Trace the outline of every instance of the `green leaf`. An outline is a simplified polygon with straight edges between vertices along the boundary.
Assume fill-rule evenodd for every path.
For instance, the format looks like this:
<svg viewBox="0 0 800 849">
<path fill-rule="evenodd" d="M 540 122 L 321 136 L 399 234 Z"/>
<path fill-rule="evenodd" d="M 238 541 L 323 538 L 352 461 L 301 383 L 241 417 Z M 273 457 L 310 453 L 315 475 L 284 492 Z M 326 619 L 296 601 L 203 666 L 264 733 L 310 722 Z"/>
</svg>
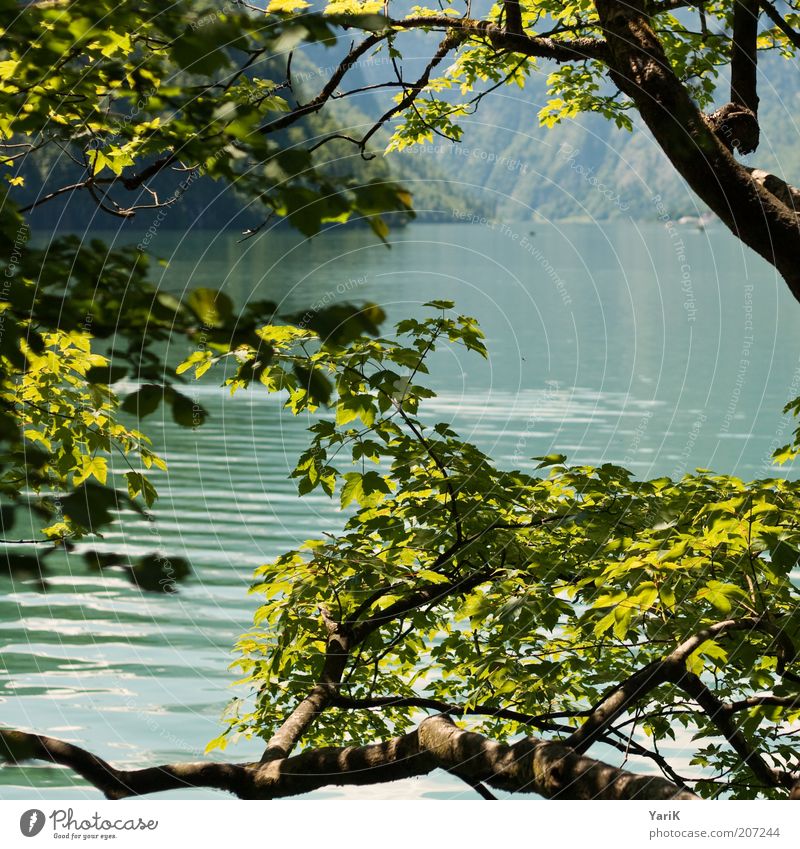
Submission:
<svg viewBox="0 0 800 849">
<path fill-rule="evenodd" d="M 113 517 L 112 511 L 119 510 L 119 494 L 114 490 L 88 480 L 86 483 L 76 489 L 69 495 L 61 499 L 61 508 L 64 514 L 79 525 L 91 532 L 108 524 Z"/>
<path fill-rule="evenodd" d="M 391 493 L 390 486 L 378 472 L 371 471 L 364 474 L 353 472 L 345 474 L 345 483 L 341 492 L 341 505 L 343 509 L 354 501 L 363 507 L 373 506 L 381 501 L 383 495 Z"/>
<path fill-rule="evenodd" d="M 79 485 L 91 477 L 96 478 L 101 484 L 105 484 L 107 479 L 108 469 L 107 459 L 101 456 L 87 457 L 83 457 L 83 462 L 80 472 L 75 474 L 74 482 Z"/>
<path fill-rule="evenodd" d="M 566 455 L 554 453 L 549 455 L 532 457 L 532 459 L 540 461 L 535 468 L 539 469 L 551 466 L 563 465 L 567 459 Z"/>
<path fill-rule="evenodd" d="M 694 595 L 697 600 L 706 600 L 719 611 L 722 615 L 728 615 L 732 609 L 731 597 L 737 597 L 746 599 L 746 595 L 741 588 L 733 584 L 720 582 L 716 580 L 711 580 Z"/>
<path fill-rule="evenodd" d="M 164 396 L 164 387 L 153 384 L 145 384 L 138 391 L 127 396 L 120 408 L 126 412 L 135 415 L 138 419 L 142 419 L 153 413 L 159 406 Z"/>
<path fill-rule="evenodd" d="M 616 609 L 612 609 L 609 613 L 604 616 L 594 625 L 593 632 L 594 636 L 601 636 L 609 630 L 616 623 Z"/>
<path fill-rule="evenodd" d="M 173 419 L 180 427 L 195 428 L 201 426 L 206 421 L 208 414 L 204 407 L 194 400 L 174 390 L 170 393 Z"/>
<path fill-rule="evenodd" d="M 104 366 L 94 366 L 87 370 L 86 375 L 87 382 L 92 383 L 110 385 L 124 378 L 128 372 L 128 366 L 118 366 L 106 365 Z"/>
<path fill-rule="evenodd" d="M 800 561 L 800 550 L 774 535 L 766 533 L 762 535 L 769 548 L 770 562 L 779 572 L 787 573 L 794 569 Z"/>
<path fill-rule="evenodd" d="M 640 610 L 645 611 L 650 609 L 658 598 L 658 590 L 656 586 L 653 582 L 646 582 L 637 586 L 635 595 L 631 599 L 631 603 L 635 604 Z"/>
<path fill-rule="evenodd" d="M 185 558 L 155 554 L 150 554 L 141 558 L 131 566 L 129 573 L 131 580 L 140 588 L 147 591 L 173 593 L 176 589 L 175 584 L 187 578 L 191 573 L 191 567 Z"/>
<path fill-rule="evenodd" d="M 436 572 L 427 569 L 423 569 L 416 573 L 418 577 L 430 583 L 437 584 L 444 584 L 449 583 L 449 578 Z"/>
<path fill-rule="evenodd" d="M 192 291 L 187 298 L 185 303 L 203 324 L 209 328 L 220 328 L 225 327 L 233 321 L 233 304 L 231 300 L 226 294 L 209 288 L 197 288 Z"/>
<path fill-rule="evenodd" d="M 614 635 L 620 640 L 624 640 L 627 635 L 630 625 L 632 617 L 632 608 L 625 606 L 615 607 L 614 614 L 615 622 L 613 630 Z"/>
<path fill-rule="evenodd" d="M 674 612 L 676 605 L 676 596 L 674 592 L 671 588 L 662 585 L 659 589 L 659 596 L 665 608 L 670 612 Z"/>
<path fill-rule="evenodd" d="M 229 61 L 223 50 L 229 39 L 229 28 L 216 24 L 209 24 L 195 29 L 187 28 L 173 43 L 171 47 L 172 56 L 180 68 L 184 69 L 194 74 L 211 74 L 228 65 Z"/>
<path fill-rule="evenodd" d="M 125 474 L 129 495 L 132 499 L 140 495 L 142 496 L 148 508 L 152 506 L 157 497 L 157 492 L 154 486 L 144 474 L 131 471 Z"/>
<path fill-rule="evenodd" d="M 302 366 L 296 365 L 294 371 L 300 385 L 304 388 L 315 405 L 325 405 L 329 402 L 332 392 L 332 388 L 330 383 L 318 368 L 308 369 Z"/>
<path fill-rule="evenodd" d="M 366 427 L 370 427 L 374 424 L 376 415 L 376 410 L 374 398 L 371 395 L 362 394 L 356 395 L 348 396 L 336 405 L 336 421 L 337 425 L 345 425 L 359 417 Z"/>
<path fill-rule="evenodd" d="M 182 374 L 188 370 L 195 365 L 195 377 L 200 378 L 211 366 L 213 362 L 213 356 L 211 351 L 205 350 L 193 352 L 188 358 L 175 368 L 178 375 Z"/>
</svg>

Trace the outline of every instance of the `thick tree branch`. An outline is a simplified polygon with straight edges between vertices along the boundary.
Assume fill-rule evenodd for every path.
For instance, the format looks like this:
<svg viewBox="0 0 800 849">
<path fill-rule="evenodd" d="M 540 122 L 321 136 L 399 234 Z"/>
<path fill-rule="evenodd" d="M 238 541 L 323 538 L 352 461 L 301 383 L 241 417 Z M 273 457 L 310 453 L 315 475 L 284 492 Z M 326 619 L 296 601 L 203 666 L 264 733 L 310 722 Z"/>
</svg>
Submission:
<svg viewBox="0 0 800 849">
<path fill-rule="evenodd" d="M 787 207 L 796 213 L 800 213 L 800 190 L 790 185 L 776 175 L 759 168 L 748 168 L 746 169 L 754 181 L 755 181 Z"/>
<path fill-rule="evenodd" d="M 797 215 L 759 183 L 737 162 L 701 113 L 672 69 L 661 45 L 650 24 L 643 0 L 617 3 L 606 0 L 596 0 L 595 4 L 610 49 L 610 75 L 615 84 L 632 99 L 647 126 L 674 166 L 694 191 L 740 239 L 778 269 L 795 296 L 800 300 L 800 266 L 797 261 L 800 244 L 800 228 Z"/>
<path fill-rule="evenodd" d="M 708 120 L 721 142 L 730 150 L 738 149 L 742 154 L 752 153 L 758 147 L 760 132 L 757 116 L 759 99 L 757 92 L 757 47 L 759 4 L 758 0 L 735 0 L 733 14 L 733 28 L 731 44 L 731 70 L 730 101 L 710 116 Z"/>
<path fill-rule="evenodd" d="M 444 15 L 438 16 L 427 16 L 411 17 L 389 21 L 395 29 L 433 28 L 457 31 L 465 35 L 487 37 L 495 48 L 533 57 L 550 59 L 557 62 L 566 62 L 589 59 L 597 59 L 605 62 L 609 55 L 607 43 L 600 39 L 589 37 L 580 37 L 569 39 L 556 39 L 545 36 L 539 36 L 516 33 L 507 28 L 503 28 L 492 22 L 467 18 L 453 18 Z"/>
<path fill-rule="evenodd" d="M 344 672 L 353 643 L 349 629 L 331 620 L 324 610 L 323 617 L 328 634 L 326 642 L 326 653 L 321 674 L 317 684 L 284 721 L 280 727 L 272 736 L 262 757 L 262 762 L 285 758 L 289 755 L 297 743 L 319 714 L 329 705 L 336 694 Z"/>
<path fill-rule="evenodd" d="M 757 92 L 757 38 L 758 34 L 759 0 L 735 0 L 733 14 L 732 50 L 731 59 L 731 101 L 744 107 L 757 116 L 759 99 Z"/>
<path fill-rule="evenodd" d="M 790 708 L 800 707 L 800 694 L 791 696 L 779 696 L 769 694 L 753 696 L 737 701 L 723 704 L 725 711 L 732 713 L 740 712 L 758 706 L 776 706 Z"/>
<path fill-rule="evenodd" d="M 243 766 L 207 762 L 175 764 L 130 771 L 117 769 L 102 759 L 80 747 L 58 739 L 14 730 L 0 730 L 0 761 L 19 763 L 32 759 L 42 760 L 70 768 L 102 792 L 110 800 L 186 787 L 209 787 L 228 791 L 241 796 L 245 788 Z"/>
<path fill-rule="evenodd" d="M 635 774 L 581 755 L 560 743 L 527 738 L 510 746 L 458 728 L 445 716 L 427 718 L 416 730 L 384 742 L 370 745 L 307 750 L 293 757 L 261 763 L 224 764 L 204 763 L 173 764 L 138 770 L 119 770 L 84 749 L 56 739 L 17 731 L 0 731 L 0 743 L 4 744 L 6 759 L 15 763 L 32 758 L 56 763 L 73 769 L 112 800 L 184 787 L 210 787 L 228 791 L 246 799 L 271 799 L 298 795 L 332 785 L 371 785 L 430 773 L 438 767 L 453 773 L 474 786 L 480 783 L 511 792 L 537 793 L 547 798 L 576 799 L 692 799 L 697 797 L 660 777 Z"/>
<path fill-rule="evenodd" d="M 727 620 L 716 623 L 689 637 L 669 654 L 646 665 L 611 690 L 591 711 L 587 719 L 565 742 L 577 751 L 585 752 L 598 740 L 605 735 L 617 719 L 656 687 L 673 680 L 686 670 L 686 662 L 690 655 L 705 642 L 726 631 L 751 630 L 759 626 L 759 620 L 748 618 L 737 620 Z"/>
<path fill-rule="evenodd" d="M 320 713 L 330 706 L 337 695 L 351 651 L 382 626 L 428 604 L 434 604 L 452 595 L 468 592 L 491 577 L 493 573 L 490 569 L 476 572 L 462 580 L 427 586 L 410 593 L 378 613 L 356 623 L 336 623 L 323 610 L 323 619 L 327 630 L 326 653 L 319 681 L 285 720 L 269 741 L 262 757 L 262 763 L 287 757 L 305 732 Z"/>
<path fill-rule="evenodd" d="M 668 655 L 645 666 L 612 690 L 591 712 L 588 719 L 564 742 L 576 751 L 585 752 L 592 744 L 606 735 L 615 721 L 655 688 L 668 682 L 679 687 L 695 701 L 757 778 L 767 786 L 791 788 L 797 780 L 797 775 L 770 767 L 757 749 L 750 744 L 733 720 L 734 713 L 756 704 L 794 704 L 796 700 L 768 696 L 756 697 L 732 704 L 723 703 L 697 676 L 686 669 L 686 661 L 704 642 L 726 632 L 762 628 L 761 620 L 748 618 L 740 620 L 728 620 L 717 623 L 691 636 Z"/>
<path fill-rule="evenodd" d="M 522 35 L 523 31 L 521 11 L 519 0 L 504 0 L 503 4 L 505 29 L 509 32 L 518 35 Z"/>
</svg>

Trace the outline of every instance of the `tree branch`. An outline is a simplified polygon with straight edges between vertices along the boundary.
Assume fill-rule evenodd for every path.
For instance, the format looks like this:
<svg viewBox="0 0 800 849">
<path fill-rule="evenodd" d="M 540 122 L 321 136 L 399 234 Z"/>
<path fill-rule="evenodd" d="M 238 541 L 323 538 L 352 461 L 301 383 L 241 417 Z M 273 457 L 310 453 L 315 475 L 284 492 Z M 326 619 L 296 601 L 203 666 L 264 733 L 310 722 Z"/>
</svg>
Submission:
<svg viewBox="0 0 800 849">
<path fill-rule="evenodd" d="M 800 34 L 792 28 L 778 12 L 774 5 L 766 0 L 761 0 L 760 6 L 773 23 L 783 32 L 791 43 L 796 47 L 800 49 Z"/>
<path fill-rule="evenodd" d="M 439 47 L 419 78 L 405 92 L 403 98 L 394 106 L 385 112 L 364 136 L 360 143 L 363 150 L 370 138 L 383 127 L 386 122 L 412 105 L 418 96 L 429 83 L 431 73 L 463 38 L 458 34 L 452 31 L 441 42 Z M 418 437 L 425 443 L 416 429 L 412 428 Z M 398 403 L 397 408 L 400 413 L 404 415 L 400 405 Z M 405 420 L 409 423 L 408 418 L 404 416 Z M 434 456 L 434 461 L 440 465 Z"/>
<path fill-rule="evenodd" d="M 650 24 L 643 0 L 618 3 L 607 0 L 595 0 L 595 5 L 609 45 L 610 57 L 610 75 L 615 84 L 632 99 L 648 128 L 673 165 L 697 195 L 713 210 L 738 238 L 778 269 L 796 298 L 800 301 L 800 267 L 796 261 L 800 245 L 800 230 L 795 213 L 752 178 L 749 172 L 737 163 L 710 123 L 701 113 L 672 69 L 661 45 Z"/>
<path fill-rule="evenodd" d="M 262 133 L 269 134 L 289 127 L 302 117 L 319 111 L 332 96 L 347 73 L 366 52 L 387 38 L 389 32 L 373 34 L 367 37 L 359 44 L 353 47 L 342 61 L 321 90 L 312 100 L 292 111 L 260 127 Z"/>
<path fill-rule="evenodd" d="M 775 706 L 791 708 L 800 707 L 800 694 L 791 696 L 779 696 L 769 694 L 753 696 L 735 702 L 725 703 L 723 707 L 727 712 L 734 713 L 749 709 L 758 706 Z"/>
<path fill-rule="evenodd" d="M 552 723 L 553 719 L 568 716 L 579 716 L 583 713 L 558 712 L 539 715 L 531 715 L 508 709 L 481 705 L 469 708 L 459 705 L 449 704 L 436 699 L 421 697 L 380 697 L 355 699 L 339 695 L 334 698 L 332 705 L 338 708 L 349 710 L 371 709 L 384 707 L 405 708 L 417 708 L 455 716 L 489 716 L 500 719 L 504 719 L 544 730 L 557 731 L 572 731 L 569 726 Z"/>
<path fill-rule="evenodd" d="M 1 731 L 0 740 L 6 759 L 14 763 L 31 758 L 57 763 L 73 769 L 112 800 L 184 787 L 209 787 L 225 790 L 245 799 L 272 799 L 298 795 L 332 785 L 349 786 L 370 785 L 427 774 L 438 768 L 453 772 L 473 786 L 481 784 L 512 792 L 537 793 L 546 798 L 575 799 L 695 799 L 693 794 L 660 777 L 635 774 L 581 755 L 560 743 L 527 738 L 510 746 L 456 727 L 448 717 L 438 716 L 425 720 L 413 732 L 372 745 L 311 749 L 293 757 L 261 763 L 222 764 L 208 763 L 172 764 L 137 770 L 119 770 L 84 749 L 56 739 L 18 731 Z"/>
<path fill-rule="evenodd" d="M 539 36 L 516 33 L 502 28 L 493 22 L 468 18 L 453 18 L 445 15 L 433 16 L 411 16 L 404 19 L 390 20 L 390 24 L 394 29 L 434 28 L 457 31 L 469 36 L 482 36 L 487 38 L 495 48 L 533 57 L 550 59 L 557 62 L 566 62 L 589 59 L 608 60 L 608 45 L 604 40 L 588 37 L 580 37 L 562 40 L 544 36 Z"/>
<path fill-rule="evenodd" d="M 757 38 L 758 34 L 759 0 L 734 0 L 733 17 L 730 98 L 731 102 L 739 104 L 757 115 L 759 99 L 757 92 Z"/>
<path fill-rule="evenodd" d="M 110 800 L 187 787 L 209 787 L 228 791 L 241 796 L 245 789 L 245 772 L 241 765 L 204 762 L 167 765 L 130 771 L 116 769 L 104 760 L 80 747 L 58 739 L 14 730 L 0 730 L 0 760 L 16 764 L 32 759 L 46 761 L 70 768 L 102 792 Z"/>
<path fill-rule="evenodd" d="M 631 752 L 637 755 L 654 761 L 667 779 L 672 781 L 678 786 L 684 789 L 689 789 L 684 778 L 679 775 L 668 762 L 665 757 L 657 751 L 652 751 L 643 746 L 633 739 L 632 735 L 626 739 L 615 739 L 610 735 L 603 738 L 603 742 L 627 754 Z M 623 734 L 616 729 L 612 729 L 613 733 L 622 738 Z"/>
<path fill-rule="evenodd" d="M 445 40 L 451 49 L 466 37 L 475 36 L 488 38 L 494 48 L 533 57 L 546 58 L 559 62 L 566 62 L 591 58 L 603 60 L 607 57 L 607 45 L 603 41 L 589 37 L 564 40 L 513 33 L 491 22 L 442 15 L 413 17 L 397 20 L 387 19 L 387 31 L 368 36 L 358 45 L 352 48 L 317 95 L 306 104 L 260 127 L 261 133 L 270 134 L 289 127 L 302 117 L 319 111 L 333 96 L 346 74 L 367 51 L 389 37 L 394 31 L 415 29 L 443 29 L 449 34 Z M 363 141 L 363 145 L 382 123 L 405 106 L 391 110 L 391 114 L 385 115 Z M 443 57 L 434 58 L 429 69 L 439 63 Z M 411 89 L 415 98 L 418 93 L 415 84 Z"/>
<path fill-rule="evenodd" d="M 484 570 L 477 570 L 467 577 L 447 583 L 433 584 L 419 589 L 400 599 L 383 610 L 372 615 L 356 624 L 353 628 L 353 643 L 360 642 L 380 627 L 385 624 L 427 604 L 434 603 L 454 594 L 462 594 L 470 591 L 490 579 L 494 573 L 492 569 L 488 568 Z"/>
<path fill-rule="evenodd" d="M 693 699 L 755 775 L 768 786 L 791 788 L 798 778 L 795 774 L 774 769 L 768 765 L 758 750 L 751 745 L 733 721 L 733 714 L 754 704 L 765 703 L 794 704 L 796 700 L 768 696 L 756 697 L 732 704 L 724 704 L 696 675 L 686 670 L 686 661 L 704 642 L 728 631 L 749 630 L 762 627 L 759 619 L 723 620 L 695 634 L 677 647 L 672 653 L 645 666 L 612 690 L 591 712 L 588 719 L 564 742 L 578 752 L 585 752 L 592 744 L 606 735 L 614 722 L 644 696 L 663 683 L 671 683 L 679 687 Z"/>
<path fill-rule="evenodd" d="M 327 708 L 336 694 L 353 645 L 352 636 L 349 629 L 331 620 L 324 610 L 323 619 L 328 633 L 325 658 L 319 680 L 308 695 L 300 702 L 271 737 L 261 758 L 262 762 L 285 758 L 289 755 L 297 743 L 319 714 Z"/>
<path fill-rule="evenodd" d="M 675 675 L 686 672 L 685 664 L 690 655 L 705 642 L 726 631 L 737 630 L 751 630 L 759 626 L 759 619 L 742 619 L 721 621 L 706 628 L 689 637 L 668 655 L 646 665 L 615 687 L 593 708 L 584 722 L 565 742 L 579 752 L 585 752 L 598 740 L 603 737 L 617 719 L 656 687 L 674 679 Z"/>
<path fill-rule="evenodd" d="M 746 168 L 752 179 L 760 185 L 771 194 L 779 201 L 796 213 L 800 213 L 800 190 L 787 183 L 776 175 L 762 169 L 749 167 Z"/>
<path fill-rule="evenodd" d="M 732 713 L 702 681 L 698 676 L 685 670 L 681 671 L 672 670 L 671 681 L 693 698 L 743 761 L 760 780 L 770 787 L 785 787 L 791 789 L 798 777 L 784 771 L 774 769 L 768 765 L 758 750 L 752 747 L 732 719 Z"/>
<path fill-rule="evenodd" d="M 523 35 L 523 29 L 521 11 L 519 0 L 503 0 L 504 18 L 505 27 L 508 32 L 518 35 Z"/>
<path fill-rule="evenodd" d="M 331 705 L 338 692 L 351 651 L 371 634 L 385 624 L 427 604 L 435 603 L 453 594 L 467 592 L 490 578 L 493 573 L 489 570 L 476 572 L 464 579 L 446 584 L 434 584 L 417 590 L 402 598 L 384 610 L 356 623 L 335 623 L 323 610 L 323 617 L 328 633 L 325 659 L 319 680 L 309 693 L 295 708 L 269 740 L 261 762 L 287 757 L 305 732 L 321 712 Z"/>
</svg>

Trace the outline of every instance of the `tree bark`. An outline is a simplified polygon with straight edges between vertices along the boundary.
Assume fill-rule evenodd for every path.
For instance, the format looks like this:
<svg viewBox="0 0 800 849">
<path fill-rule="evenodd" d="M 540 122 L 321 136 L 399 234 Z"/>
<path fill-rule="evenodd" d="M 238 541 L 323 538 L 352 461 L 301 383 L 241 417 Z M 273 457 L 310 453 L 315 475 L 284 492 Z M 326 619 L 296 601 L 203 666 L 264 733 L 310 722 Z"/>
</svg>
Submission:
<svg viewBox="0 0 800 849">
<path fill-rule="evenodd" d="M 751 175 L 750 171 L 735 161 L 730 151 L 713 130 L 673 71 L 650 22 L 644 0 L 631 0 L 625 3 L 596 0 L 595 5 L 608 43 L 610 76 L 615 84 L 631 98 L 653 136 L 674 166 L 696 194 L 711 208 L 739 239 L 776 267 L 796 298 L 800 300 L 800 223 L 795 208 L 787 206 Z"/>
<path fill-rule="evenodd" d="M 427 774 L 440 767 L 473 785 L 480 783 L 509 792 L 536 793 L 548 799 L 605 800 L 649 799 L 656 800 L 693 799 L 697 796 L 660 777 L 633 773 L 579 754 L 562 743 L 527 738 L 510 746 L 459 728 L 448 717 L 440 715 L 428 718 L 411 732 L 381 743 L 357 746 L 310 749 L 292 757 L 261 762 L 233 764 L 203 763 L 171 764 L 137 770 L 118 770 L 97 756 L 77 746 L 53 738 L 16 731 L 0 731 L 0 754 L 15 764 L 30 758 L 48 761 L 71 768 L 104 793 L 109 800 L 186 787 L 208 787 L 225 790 L 245 799 L 272 799 L 298 795 L 332 785 L 341 786 L 371 785 Z"/>
<path fill-rule="evenodd" d="M 759 100 L 757 92 L 757 41 L 760 4 L 759 0 L 736 0 L 734 7 L 731 65 L 731 101 L 741 105 L 757 116 Z"/>
</svg>

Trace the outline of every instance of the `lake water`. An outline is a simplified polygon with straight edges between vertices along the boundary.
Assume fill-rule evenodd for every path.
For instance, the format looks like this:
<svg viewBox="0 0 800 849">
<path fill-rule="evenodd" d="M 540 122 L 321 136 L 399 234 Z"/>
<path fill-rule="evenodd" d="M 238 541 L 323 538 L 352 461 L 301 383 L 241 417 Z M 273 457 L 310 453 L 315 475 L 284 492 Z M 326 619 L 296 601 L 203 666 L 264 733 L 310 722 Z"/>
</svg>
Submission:
<svg viewBox="0 0 800 849">
<path fill-rule="evenodd" d="M 364 231 L 328 232 L 308 243 L 290 232 L 267 233 L 238 245 L 236 234 L 160 232 L 150 249 L 170 261 L 161 285 L 173 292 L 198 285 L 224 289 L 239 304 L 250 298 L 272 298 L 288 313 L 333 300 L 380 302 L 393 320 L 422 312 L 423 301 L 444 297 L 480 320 L 487 336 L 490 359 L 441 351 L 432 361 L 430 382 L 440 393 L 428 406 L 439 418 L 448 418 L 501 463 L 560 450 L 576 463 L 621 462 L 641 476 L 680 475 L 700 465 L 750 478 L 768 475 L 771 450 L 789 440 L 793 423 L 780 412 L 787 399 L 800 393 L 800 310 L 772 269 L 745 249 L 720 226 L 619 223 L 588 224 L 417 224 L 391 234 L 389 251 Z M 258 389 L 231 398 L 211 382 L 196 387 L 211 416 L 206 426 L 193 433 L 152 416 L 147 427 L 169 462 L 153 524 L 132 515 L 106 534 L 106 546 L 142 554 L 156 549 L 190 560 L 194 573 L 175 596 L 142 595 L 122 577 L 90 575 L 76 560 L 61 564 L 45 594 L 26 582 L 0 581 L 0 708 L 3 725 L 41 731 L 85 745 L 113 762 L 133 767 L 200 757 L 206 742 L 220 732 L 219 714 L 232 694 L 231 645 L 249 623 L 256 600 L 245 595 L 253 567 L 310 536 L 338 528 L 342 516 L 324 495 L 298 500 L 287 473 L 305 442 L 304 426 Z M 0 798 L 91 798 L 99 795 L 64 769 L 38 765 L 0 769 Z M 380 787 L 318 793 L 327 797 L 470 797 L 473 791 L 446 774 Z M 261 745 L 243 741 L 222 756 L 242 760 L 258 755 Z M 185 340 L 169 352 L 176 362 L 188 351 Z M 179 796 L 219 796 L 211 791 L 187 791 Z"/>
</svg>

